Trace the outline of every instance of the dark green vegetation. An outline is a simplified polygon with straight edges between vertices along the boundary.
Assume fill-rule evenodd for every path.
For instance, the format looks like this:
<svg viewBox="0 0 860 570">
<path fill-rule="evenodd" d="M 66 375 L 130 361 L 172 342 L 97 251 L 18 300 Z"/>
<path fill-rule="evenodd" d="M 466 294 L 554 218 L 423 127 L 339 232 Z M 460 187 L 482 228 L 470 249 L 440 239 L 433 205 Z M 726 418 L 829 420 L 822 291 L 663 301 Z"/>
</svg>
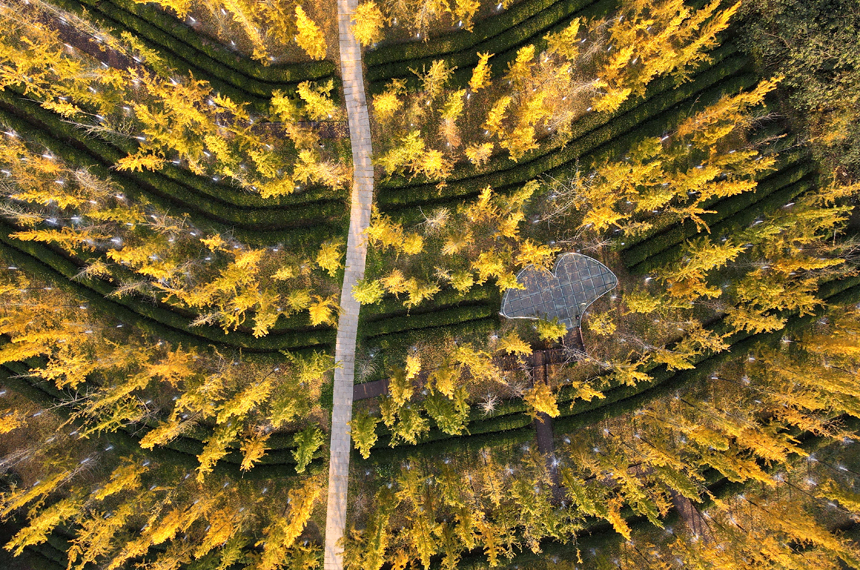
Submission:
<svg viewBox="0 0 860 570">
<path fill-rule="evenodd" d="M 853 0 L 824 0 L 813 2 L 794 0 L 775 2 L 752 0 L 744 4 L 740 37 L 760 67 L 767 72 L 784 76 L 782 93 L 785 103 L 782 109 L 805 133 L 816 156 L 831 170 L 840 169 L 840 175 L 856 181 L 860 175 L 860 115 L 857 110 L 860 99 L 860 10 Z"/>
</svg>

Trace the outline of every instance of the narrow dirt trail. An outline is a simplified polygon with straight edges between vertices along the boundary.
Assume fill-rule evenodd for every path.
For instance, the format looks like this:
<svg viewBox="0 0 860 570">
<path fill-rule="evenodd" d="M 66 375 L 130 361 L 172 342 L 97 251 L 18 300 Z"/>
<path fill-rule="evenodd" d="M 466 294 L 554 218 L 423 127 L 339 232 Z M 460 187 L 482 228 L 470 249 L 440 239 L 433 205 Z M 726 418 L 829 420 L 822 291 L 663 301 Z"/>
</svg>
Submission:
<svg viewBox="0 0 860 570">
<path fill-rule="evenodd" d="M 334 374 L 333 405 L 331 428 L 329 476 L 326 519 L 324 570 L 343 570 L 342 549 L 337 545 L 345 533 L 350 449 L 351 444 L 348 423 L 352 416 L 356 337 L 360 305 L 352 296 L 352 286 L 364 276 L 366 253 L 363 236 L 370 222 L 373 193 L 373 177 L 371 135 L 364 85 L 360 47 L 352 31 L 351 18 L 357 5 L 358 0 L 338 0 L 339 45 L 342 75 L 351 140 L 354 174 L 351 202 L 345 273 L 340 302 L 341 312 L 337 330 L 335 358 L 339 365 Z"/>
</svg>

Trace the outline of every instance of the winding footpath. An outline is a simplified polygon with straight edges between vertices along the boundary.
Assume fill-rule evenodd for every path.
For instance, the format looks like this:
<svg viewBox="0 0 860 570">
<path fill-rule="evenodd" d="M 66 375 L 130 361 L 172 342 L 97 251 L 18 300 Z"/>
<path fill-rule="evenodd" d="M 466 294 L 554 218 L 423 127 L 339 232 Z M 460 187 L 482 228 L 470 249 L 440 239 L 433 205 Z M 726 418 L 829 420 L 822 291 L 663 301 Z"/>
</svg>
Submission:
<svg viewBox="0 0 860 570">
<path fill-rule="evenodd" d="M 347 422 L 351 421 L 352 413 L 356 337 L 360 305 L 352 296 L 352 286 L 364 276 L 366 253 L 363 236 L 370 222 L 373 193 L 373 177 L 371 135 L 364 85 L 360 47 L 353 33 L 351 19 L 359 0 L 338 0 L 338 19 L 340 59 L 352 150 L 354 175 L 351 197 L 350 221 L 347 248 L 345 274 L 340 301 L 341 313 L 338 324 L 335 359 L 340 365 L 334 372 L 333 406 L 331 428 L 330 455 L 325 537 L 324 570 L 343 570 L 342 549 L 337 545 L 345 533 L 349 463 L 351 442 Z"/>
</svg>

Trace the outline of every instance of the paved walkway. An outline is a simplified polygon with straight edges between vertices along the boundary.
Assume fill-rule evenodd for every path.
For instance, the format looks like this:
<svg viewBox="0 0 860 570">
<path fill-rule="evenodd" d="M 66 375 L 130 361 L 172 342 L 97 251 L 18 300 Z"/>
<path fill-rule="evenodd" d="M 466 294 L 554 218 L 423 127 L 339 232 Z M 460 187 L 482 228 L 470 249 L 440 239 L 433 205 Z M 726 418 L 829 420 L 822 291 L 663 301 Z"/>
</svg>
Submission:
<svg viewBox="0 0 860 570">
<path fill-rule="evenodd" d="M 354 172 L 345 273 L 340 302 L 342 312 L 338 324 L 335 359 L 341 365 L 334 372 L 333 407 L 331 429 L 329 478 L 326 519 L 324 565 L 324 570 L 343 570 L 342 548 L 337 545 L 345 533 L 349 463 L 351 443 L 348 425 L 352 415 L 355 345 L 360 305 L 351 294 L 353 285 L 364 276 L 366 248 L 363 244 L 363 235 L 370 222 L 373 191 L 373 175 L 370 125 L 365 95 L 360 47 L 352 31 L 351 18 L 359 0 L 338 0 L 338 15 L 340 59 L 352 150 Z"/>
</svg>

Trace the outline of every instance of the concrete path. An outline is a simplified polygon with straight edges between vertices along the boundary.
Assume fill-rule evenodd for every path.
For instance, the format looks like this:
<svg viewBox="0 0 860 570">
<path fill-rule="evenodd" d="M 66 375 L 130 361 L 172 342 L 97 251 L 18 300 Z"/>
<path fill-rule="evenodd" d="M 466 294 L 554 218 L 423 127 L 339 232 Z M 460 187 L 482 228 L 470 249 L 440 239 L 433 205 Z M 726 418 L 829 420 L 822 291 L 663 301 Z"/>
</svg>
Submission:
<svg viewBox="0 0 860 570">
<path fill-rule="evenodd" d="M 343 570 L 342 548 L 337 545 L 345 533 L 349 463 L 351 443 L 348 425 L 352 415 L 355 346 L 360 305 L 352 296 L 352 286 L 364 276 L 366 253 L 363 235 L 370 222 L 373 193 L 373 171 L 370 127 L 364 87 L 360 47 L 352 31 L 351 18 L 359 0 L 338 0 L 338 15 L 340 59 L 352 150 L 354 171 L 345 274 L 340 301 L 341 313 L 338 325 L 335 360 L 341 365 L 335 370 L 331 430 L 329 480 L 326 517 L 324 570 Z"/>
</svg>

